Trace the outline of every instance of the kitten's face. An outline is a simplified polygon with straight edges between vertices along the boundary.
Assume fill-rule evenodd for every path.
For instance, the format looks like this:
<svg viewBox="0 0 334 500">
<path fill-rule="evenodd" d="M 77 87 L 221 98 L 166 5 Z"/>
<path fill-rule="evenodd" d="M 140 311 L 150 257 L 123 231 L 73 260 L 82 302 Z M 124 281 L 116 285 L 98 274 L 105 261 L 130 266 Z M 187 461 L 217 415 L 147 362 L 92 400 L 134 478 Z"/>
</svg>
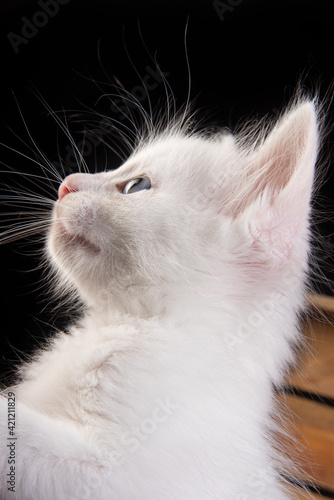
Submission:
<svg viewBox="0 0 334 500">
<path fill-rule="evenodd" d="M 286 114 L 258 149 L 241 147 L 231 136 L 219 136 L 208 138 L 166 133 L 144 144 L 118 170 L 96 174 L 75 174 L 66 178 L 60 188 L 59 199 L 54 208 L 53 223 L 49 236 L 48 250 L 52 260 L 70 282 L 74 283 L 83 299 L 89 304 L 103 303 L 112 295 L 120 296 L 132 290 L 144 297 L 148 292 L 165 290 L 172 297 L 184 287 L 199 288 L 200 293 L 210 293 L 205 280 L 214 277 L 215 284 L 227 294 L 245 292 L 247 285 L 261 287 L 266 280 L 273 283 L 288 266 L 305 270 L 308 247 L 308 222 L 309 206 L 317 148 L 317 129 L 315 109 L 312 103 L 306 102 Z"/>
<path fill-rule="evenodd" d="M 116 171 L 93 174 L 74 174 L 66 178 L 60 188 L 58 201 L 54 206 L 53 223 L 49 236 L 49 253 L 53 261 L 78 288 L 85 300 L 106 296 L 111 293 L 122 293 L 126 289 L 138 285 L 142 287 L 156 285 L 162 286 L 184 280 L 188 270 L 193 266 L 198 266 L 205 256 L 219 249 L 220 231 L 222 219 L 220 215 L 221 207 L 216 194 L 218 182 L 223 185 L 222 191 L 228 192 L 228 181 L 232 181 L 236 166 L 237 157 L 234 142 L 228 137 L 214 142 L 199 138 L 180 137 L 161 138 L 141 149 Z"/>
</svg>

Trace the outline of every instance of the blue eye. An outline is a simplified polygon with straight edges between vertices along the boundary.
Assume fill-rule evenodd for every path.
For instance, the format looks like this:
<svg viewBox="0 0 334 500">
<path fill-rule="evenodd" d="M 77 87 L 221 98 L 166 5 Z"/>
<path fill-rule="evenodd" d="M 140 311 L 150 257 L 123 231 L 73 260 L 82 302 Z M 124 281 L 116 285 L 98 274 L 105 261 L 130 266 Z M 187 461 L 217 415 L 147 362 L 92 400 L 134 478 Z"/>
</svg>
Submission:
<svg viewBox="0 0 334 500">
<path fill-rule="evenodd" d="M 147 190 L 151 188 L 151 183 L 149 179 L 145 177 L 140 177 L 142 178 L 136 178 L 129 181 L 126 185 L 123 191 L 123 194 L 131 194 L 139 191 L 146 190 Z"/>
</svg>

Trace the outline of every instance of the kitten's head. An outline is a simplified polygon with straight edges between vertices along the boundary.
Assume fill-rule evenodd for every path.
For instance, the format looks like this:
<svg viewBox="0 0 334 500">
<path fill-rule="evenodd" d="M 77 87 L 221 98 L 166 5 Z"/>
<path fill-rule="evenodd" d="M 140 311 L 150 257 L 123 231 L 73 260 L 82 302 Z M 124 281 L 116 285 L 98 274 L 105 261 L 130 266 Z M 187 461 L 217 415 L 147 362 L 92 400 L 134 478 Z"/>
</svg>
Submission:
<svg viewBox="0 0 334 500">
<path fill-rule="evenodd" d="M 121 299 L 133 295 L 145 301 L 145 297 L 164 297 L 167 302 L 177 295 L 190 290 L 200 293 L 228 295 L 241 294 L 251 286 L 263 287 L 286 271 L 302 276 L 305 269 L 308 249 L 308 219 L 318 140 L 316 112 L 313 102 L 305 101 L 291 108 L 278 122 L 267 136 L 255 142 L 251 140 L 256 134 L 241 135 L 219 134 L 208 136 L 184 131 L 181 127 L 167 130 L 143 141 L 126 162 L 118 170 L 92 174 L 75 173 L 65 179 L 59 189 L 59 198 L 54 208 L 53 223 L 48 240 L 48 251 L 52 261 L 66 279 L 75 285 L 85 302 L 92 305 L 105 302 L 116 296 Z"/>
</svg>

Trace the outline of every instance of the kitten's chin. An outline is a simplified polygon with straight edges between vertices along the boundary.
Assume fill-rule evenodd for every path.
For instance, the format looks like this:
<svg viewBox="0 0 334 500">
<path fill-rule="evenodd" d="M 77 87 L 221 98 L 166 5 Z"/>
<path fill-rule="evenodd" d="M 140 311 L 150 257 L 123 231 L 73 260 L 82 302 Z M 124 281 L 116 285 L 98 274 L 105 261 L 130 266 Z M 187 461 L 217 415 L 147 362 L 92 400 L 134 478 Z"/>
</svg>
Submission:
<svg viewBox="0 0 334 500">
<path fill-rule="evenodd" d="M 65 251 L 67 247 L 70 248 L 76 247 L 77 248 L 82 248 L 90 252 L 98 253 L 102 250 L 98 246 L 90 241 L 85 237 L 81 235 L 71 233 L 65 226 L 61 221 L 55 221 L 52 230 L 52 239 L 54 240 L 54 244 L 59 247 L 60 245 Z"/>
</svg>

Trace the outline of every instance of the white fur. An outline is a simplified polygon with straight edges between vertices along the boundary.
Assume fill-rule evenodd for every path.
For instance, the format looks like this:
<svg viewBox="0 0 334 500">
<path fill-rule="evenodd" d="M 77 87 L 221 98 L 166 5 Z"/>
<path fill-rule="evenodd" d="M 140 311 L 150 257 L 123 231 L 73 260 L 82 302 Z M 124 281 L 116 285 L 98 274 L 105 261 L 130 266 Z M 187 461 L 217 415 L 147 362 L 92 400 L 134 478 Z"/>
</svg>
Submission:
<svg viewBox="0 0 334 500">
<path fill-rule="evenodd" d="M 203 136 L 172 128 L 142 142 L 122 167 L 115 171 L 93 174 L 72 174 L 63 183 L 71 192 L 55 205 L 48 241 L 48 253 L 61 280 L 76 288 L 87 308 L 84 318 L 66 334 L 62 332 L 21 371 L 22 381 L 10 389 L 16 394 L 17 441 L 16 498 L 7 489 L 7 399 L 0 396 L 0 490 L 2 499 L 39 500 L 173 500 L 283 500 L 289 497 L 275 467 L 284 467 L 273 443 L 271 415 L 274 410 L 273 386 L 283 383 L 285 371 L 294 358 L 293 345 L 298 339 L 297 315 L 304 303 L 304 287 L 309 247 L 308 217 L 318 142 L 315 106 L 306 100 L 287 112 L 262 143 L 253 148 L 239 137 Z M 133 194 L 122 195 L 125 182 L 142 175 L 150 177 L 153 188 Z"/>
</svg>

